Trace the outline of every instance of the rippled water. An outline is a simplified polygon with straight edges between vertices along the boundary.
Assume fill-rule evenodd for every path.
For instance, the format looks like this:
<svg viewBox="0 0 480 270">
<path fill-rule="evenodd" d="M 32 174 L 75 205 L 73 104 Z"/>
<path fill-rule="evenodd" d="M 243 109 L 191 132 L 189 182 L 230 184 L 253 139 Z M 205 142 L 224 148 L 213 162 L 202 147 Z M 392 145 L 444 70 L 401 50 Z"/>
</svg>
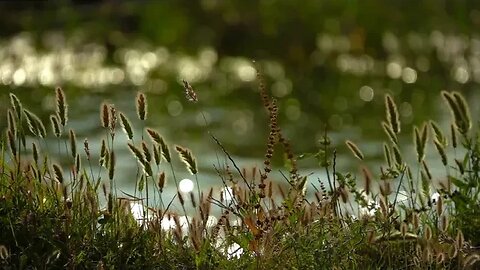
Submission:
<svg viewBox="0 0 480 270">
<path fill-rule="evenodd" d="M 251 59 L 218 54 L 213 47 L 199 48 L 195 54 L 190 55 L 143 41 L 133 41 L 127 46 L 112 50 L 76 35 L 67 37 L 56 31 L 44 36 L 39 46 L 28 32 L 0 42 L 0 106 L 0 116 L 4 119 L 8 103 L 7 92 L 14 92 L 24 104 L 48 123 L 48 115 L 54 111 L 54 88 L 61 85 L 67 94 L 70 107 L 70 128 L 76 129 L 78 141 L 88 138 L 92 149 L 99 149 L 100 140 L 106 133 L 100 128 L 99 105 L 105 100 L 127 115 L 135 127 L 135 142 L 139 142 L 144 124 L 136 119 L 134 98 L 139 89 L 148 95 L 149 115 L 146 125 L 157 129 L 172 145 L 177 144 L 190 148 L 197 157 L 201 172 L 200 179 L 201 187 L 222 186 L 213 166 L 221 167 L 225 162 L 225 157 L 209 135 L 208 130 L 219 138 L 241 167 L 261 166 L 267 133 L 267 118 L 258 95 L 255 64 Z M 284 65 L 281 59 L 256 59 L 266 77 L 272 96 L 277 99 L 280 107 L 280 121 L 286 135 L 292 140 L 296 153 L 315 152 L 317 147 L 316 141 L 322 136 L 326 124 L 334 142 L 339 148 L 338 166 L 356 170 L 356 164 L 352 164 L 343 143 L 346 138 L 356 141 L 372 162 L 378 163 L 381 156 L 381 141 L 385 139 L 379 124 L 384 118 L 383 95 L 390 92 L 398 102 L 402 124 L 414 124 L 432 118 L 446 126 L 449 116 L 439 97 L 439 90 L 458 90 L 465 94 L 471 102 L 474 115 L 479 113 L 475 103 L 478 99 L 480 76 L 480 39 L 475 36 L 448 34 L 436 31 L 425 34 L 412 32 L 405 36 L 397 36 L 390 32 L 385 32 L 380 44 L 381 50 L 370 50 L 355 37 L 317 33 L 316 48 L 311 52 L 307 71 L 297 72 Z M 127 138 L 119 132 L 116 138 L 118 163 L 116 175 L 122 175 L 118 184 L 121 189 L 131 192 L 134 185 L 137 165 L 126 146 Z M 199 97 L 199 103 L 191 103 L 185 99 L 182 83 L 183 78 L 191 83 Z M 308 160 L 300 163 L 306 167 L 305 174 L 314 173 L 309 179 L 325 178 L 322 171 L 318 170 L 314 161 Z M 179 180 L 189 176 L 178 160 L 177 164 Z M 410 129 L 405 125 L 403 141 L 408 145 L 411 140 Z M 6 122 L 2 120 L 0 127 L 5 129 Z M 52 138 L 48 145 L 55 145 L 56 141 Z M 281 165 L 281 158 L 275 164 Z"/>
</svg>

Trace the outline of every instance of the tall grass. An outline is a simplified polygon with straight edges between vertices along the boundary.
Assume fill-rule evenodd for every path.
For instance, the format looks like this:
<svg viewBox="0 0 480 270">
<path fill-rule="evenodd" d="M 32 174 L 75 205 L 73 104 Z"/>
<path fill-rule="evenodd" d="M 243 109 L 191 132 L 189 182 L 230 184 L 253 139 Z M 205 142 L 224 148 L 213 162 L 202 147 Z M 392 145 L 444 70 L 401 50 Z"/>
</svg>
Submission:
<svg viewBox="0 0 480 270">
<path fill-rule="evenodd" d="M 386 120 L 379 127 L 386 131 L 387 141 L 379 146 L 384 148 L 385 164 L 377 169 L 361 164 L 361 174 L 337 171 L 336 149 L 325 135 L 317 154 L 296 154 L 281 129 L 276 102 L 271 96 L 260 72 L 258 78 L 261 98 L 267 114 L 269 130 L 262 167 L 240 169 L 219 139 L 210 134 L 226 159 L 224 166 L 215 167 L 223 187 L 221 192 L 212 188 L 203 191 L 198 188 L 198 165 L 202 160 L 185 147 L 176 145 L 178 160 L 170 154 L 170 146 L 159 132 L 147 126 L 147 96 L 140 92 L 136 99 L 137 116 L 142 122 L 142 135 L 137 137 L 126 113 L 116 111 L 114 104 L 101 104 L 100 123 L 106 132 L 99 149 L 91 149 L 86 138 L 83 151 L 78 151 L 75 132 L 71 128 L 68 133 L 68 109 L 66 92 L 56 88 L 56 111 L 50 118 L 53 134 L 48 134 L 43 122 L 33 111 L 26 109 L 15 95 L 11 94 L 11 108 L 7 108 L 8 129 L 2 134 L 0 164 L 0 267 L 7 269 L 270 269 L 476 269 L 480 266 L 480 202 L 480 146 L 477 130 L 473 130 L 469 107 L 459 92 L 442 92 L 442 96 L 452 113 L 450 137 L 434 122 L 413 128 L 413 142 L 417 158 L 411 161 L 404 157 L 405 147 L 399 144 L 397 136 L 402 130 L 394 97 L 385 96 Z M 129 149 L 137 163 L 137 175 L 134 194 L 119 193 L 116 187 L 116 153 L 120 147 Z M 326 178 L 317 182 L 298 171 L 297 159 L 315 157 L 326 172 Z M 182 161 L 186 170 L 196 177 L 197 193 L 184 194 L 180 191 L 173 164 Z M 428 144 L 433 144 L 445 169 L 444 178 L 433 179 L 425 154 Z M 65 143 L 65 150 L 71 158 L 59 164 L 55 155 L 49 153 L 46 140 L 50 135 Z M 283 155 L 286 161 L 284 179 L 271 180 L 273 155 Z M 117 115 L 128 141 L 125 146 L 115 142 Z M 358 145 L 348 140 L 346 146 L 360 162 L 366 158 Z M 192 86 L 184 80 L 187 99 L 193 102 L 200 102 Z M 172 178 L 177 190 L 175 197 L 167 198 L 163 192 Z M 102 180 L 100 172 L 94 174 L 95 161 L 108 177 Z M 177 213 L 171 210 L 173 203 L 182 205 L 182 213 Z M 189 202 L 194 209 L 188 216 L 185 205 Z M 214 207 L 220 210 L 220 216 L 211 216 Z M 143 129 L 152 141 L 144 140 Z M 364 180 L 360 185 L 357 177 Z"/>
</svg>

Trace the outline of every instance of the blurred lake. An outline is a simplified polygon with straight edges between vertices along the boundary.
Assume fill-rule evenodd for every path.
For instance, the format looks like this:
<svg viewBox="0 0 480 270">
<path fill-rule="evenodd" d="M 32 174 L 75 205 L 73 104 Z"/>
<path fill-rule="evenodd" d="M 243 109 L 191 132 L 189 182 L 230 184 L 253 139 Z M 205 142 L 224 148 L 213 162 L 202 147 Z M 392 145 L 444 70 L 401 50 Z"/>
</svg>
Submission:
<svg viewBox="0 0 480 270">
<path fill-rule="evenodd" d="M 205 0 L 201 1 L 93 1 L 89 2 L 65 1 L 28 4 L 0 3 L 0 118 L 5 119 L 9 91 L 15 93 L 27 108 L 38 114 L 49 127 L 48 116 L 55 111 L 54 88 L 61 85 L 66 92 L 69 105 L 69 127 L 76 131 L 80 150 L 84 138 L 88 138 L 92 151 L 99 152 L 101 139 L 107 134 L 100 126 L 99 107 L 104 100 L 128 116 L 135 128 L 134 141 L 139 145 L 144 124 L 136 118 L 135 97 L 138 90 L 144 92 L 148 99 L 148 118 L 145 125 L 159 131 L 171 146 L 179 179 L 190 177 L 174 152 L 173 145 L 177 144 L 192 149 L 200 169 L 199 180 L 203 189 L 223 185 L 214 168 L 225 165 L 226 157 L 207 133 L 215 134 L 241 168 L 262 167 L 268 132 L 268 118 L 259 96 L 256 67 L 260 66 L 271 94 L 278 101 L 280 127 L 291 141 L 296 154 L 317 152 L 326 127 L 338 152 L 337 168 L 357 171 L 360 164 L 354 161 L 344 144 L 346 138 L 356 142 L 368 158 L 364 164 L 382 164 L 382 143 L 386 138 L 379 123 L 385 119 L 384 94 L 390 93 L 398 104 L 402 125 L 402 144 L 410 145 L 412 127 L 430 119 L 437 120 L 447 132 L 449 125 L 450 115 L 439 95 L 441 90 L 454 90 L 462 92 L 470 103 L 473 117 L 478 114 L 480 71 L 480 5 L 472 1 L 340 1 L 307 1 L 300 6 L 294 1 L 260 1 L 256 3 Z M 126 147 L 127 137 L 118 129 L 115 141 L 118 183 L 119 188 L 131 193 L 135 184 L 136 162 Z M 303 160 L 299 162 L 304 174 L 312 173 L 311 180 L 325 180 L 325 176 L 314 160 Z M 193 104 L 185 98 L 182 79 L 191 83 L 200 100 Z M 56 146 L 57 142 L 51 134 L 47 145 Z M 274 163 L 281 170 L 282 156 Z M 57 147 L 50 147 L 49 153 L 58 154 Z M 0 129 L 6 129 L 6 121 L 0 121 Z M 168 193 L 174 194 L 170 179 Z M 413 156 L 413 147 L 404 154 Z M 433 148 L 428 155 L 437 158 Z M 165 172 L 170 175 L 170 169 L 163 164 Z M 276 170 L 274 175 L 281 180 L 281 176 Z"/>
</svg>

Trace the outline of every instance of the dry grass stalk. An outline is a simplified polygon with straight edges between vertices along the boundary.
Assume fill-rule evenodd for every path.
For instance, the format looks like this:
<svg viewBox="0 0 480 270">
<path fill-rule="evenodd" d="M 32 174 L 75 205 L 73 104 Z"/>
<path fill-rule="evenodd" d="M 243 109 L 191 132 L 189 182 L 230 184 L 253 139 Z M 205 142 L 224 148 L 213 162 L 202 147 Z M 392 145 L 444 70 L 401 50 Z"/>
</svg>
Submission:
<svg viewBox="0 0 480 270">
<path fill-rule="evenodd" d="M 349 140 L 345 141 L 345 142 L 347 146 L 353 154 L 354 156 L 360 160 L 362 160 L 364 159 L 364 155 L 363 154 L 356 144 Z"/>
<path fill-rule="evenodd" d="M 188 149 L 177 145 L 175 148 L 179 154 L 182 161 L 183 162 L 187 165 L 187 168 L 191 174 L 195 175 L 198 171 L 197 170 L 196 160 Z"/>
<path fill-rule="evenodd" d="M 141 92 L 138 92 L 137 95 L 136 99 L 136 103 L 137 115 L 140 120 L 145 120 L 147 116 L 147 100 L 145 94 Z"/>
<path fill-rule="evenodd" d="M 123 130 L 127 136 L 129 140 L 133 140 L 133 130 L 129 120 L 128 119 L 122 112 L 119 113 L 120 117 L 120 122 Z"/>
<path fill-rule="evenodd" d="M 56 112 L 57 116 L 60 120 L 61 126 L 65 127 L 68 120 L 68 106 L 66 102 L 66 97 L 64 92 L 61 87 L 57 87 L 56 90 Z"/>
</svg>

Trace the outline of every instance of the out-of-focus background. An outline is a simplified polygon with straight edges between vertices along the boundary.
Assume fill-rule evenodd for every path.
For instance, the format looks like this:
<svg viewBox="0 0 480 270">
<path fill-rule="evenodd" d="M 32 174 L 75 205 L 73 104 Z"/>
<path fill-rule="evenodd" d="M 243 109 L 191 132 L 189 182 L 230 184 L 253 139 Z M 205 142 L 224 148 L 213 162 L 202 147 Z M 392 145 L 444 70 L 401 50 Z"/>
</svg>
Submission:
<svg viewBox="0 0 480 270">
<path fill-rule="evenodd" d="M 259 98 L 253 60 L 261 67 L 272 95 L 277 99 L 280 109 L 279 122 L 286 136 L 291 139 L 295 153 L 315 152 L 326 125 L 334 144 L 338 146 L 339 160 L 351 161 L 343 142 L 347 138 L 356 142 L 372 162 L 380 162 L 382 155 L 381 141 L 386 139 L 379 123 L 384 119 L 384 93 L 390 93 L 397 102 L 403 126 L 403 141 L 408 145 L 411 140 L 411 125 L 433 118 L 447 129 L 450 116 L 439 96 L 440 90 L 457 90 L 467 96 L 475 117 L 478 113 L 480 70 L 480 3 L 476 1 L 387 1 L 383 0 L 309 1 L 266 0 L 254 1 L 190 0 L 128 1 L 0 1 L 0 119 L 5 119 L 9 91 L 15 93 L 24 104 L 49 124 L 48 117 L 54 110 L 54 87 L 62 86 L 68 97 L 70 118 L 69 127 L 76 130 L 79 142 L 88 137 L 93 149 L 99 150 L 99 141 L 106 133 L 100 128 L 99 109 L 101 101 L 106 100 L 125 113 L 137 128 L 135 140 L 138 144 L 142 125 L 136 118 L 134 99 L 138 89 L 147 94 L 149 107 L 147 125 L 156 129 L 172 144 L 178 144 L 192 149 L 202 172 L 200 179 L 202 187 L 222 184 L 212 168 L 221 152 L 206 133 L 212 131 L 239 163 L 248 166 L 261 165 L 268 131 L 267 116 Z M 126 137 L 119 132 L 117 136 L 119 161 L 117 175 L 124 175 L 120 186 L 125 189 L 134 188 L 136 163 L 125 146 Z M 189 81 L 197 92 L 199 101 L 194 104 L 185 99 L 181 79 Z M 318 169 L 314 161 L 302 161 L 307 173 Z M 356 169 L 358 165 L 339 161 L 339 166 Z M 6 119 L 0 122 L 2 131 L 6 126 Z M 57 146 L 52 136 L 50 146 Z"/>
</svg>

